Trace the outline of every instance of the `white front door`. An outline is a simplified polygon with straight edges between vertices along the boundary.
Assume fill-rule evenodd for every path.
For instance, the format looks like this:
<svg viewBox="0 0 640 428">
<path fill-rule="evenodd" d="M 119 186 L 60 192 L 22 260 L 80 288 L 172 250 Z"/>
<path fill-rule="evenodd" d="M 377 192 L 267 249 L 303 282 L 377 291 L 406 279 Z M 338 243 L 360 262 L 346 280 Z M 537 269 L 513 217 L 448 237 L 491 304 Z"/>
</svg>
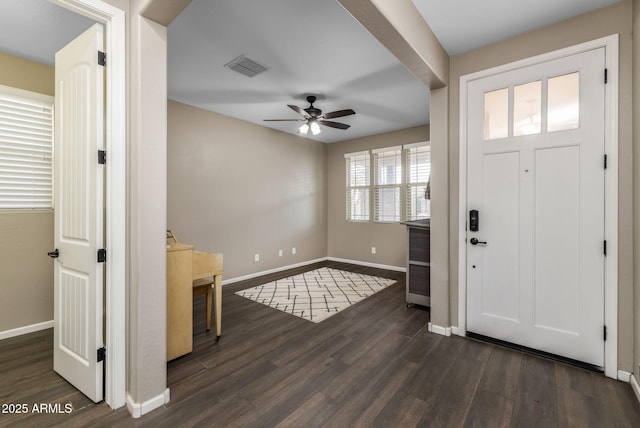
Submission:
<svg viewBox="0 0 640 428">
<path fill-rule="evenodd" d="M 559 59 L 521 68 L 472 81 L 468 85 L 468 159 L 467 208 L 478 212 L 477 230 L 473 231 L 467 214 L 467 331 L 573 359 L 600 367 L 604 366 L 604 175 L 604 89 L 605 49 L 599 48 Z"/>
<path fill-rule="evenodd" d="M 98 361 L 98 350 L 103 347 L 103 263 L 98 263 L 97 252 L 103 247 L 104 235 L 103 166 L 98 164 L 98 151 L 103 149 L 103 100 L 104 84 L 103 67 L 98 64 L 98 51 L 103 51 L 103 28 L 97 23 L 55 55 L 55 151 L 54 184 L 55 228 L 54 243 L 58 253 L 54 269 L 54 370 L 95 402 L 103 400 L 103 361 Z"/>
</svg>

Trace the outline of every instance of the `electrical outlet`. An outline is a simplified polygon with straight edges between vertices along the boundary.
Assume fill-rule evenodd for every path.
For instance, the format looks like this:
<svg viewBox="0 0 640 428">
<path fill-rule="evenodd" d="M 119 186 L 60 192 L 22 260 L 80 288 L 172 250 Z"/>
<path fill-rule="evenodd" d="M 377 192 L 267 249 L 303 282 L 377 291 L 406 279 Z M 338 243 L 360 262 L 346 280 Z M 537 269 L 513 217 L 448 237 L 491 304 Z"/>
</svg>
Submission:
<svg viewBox="0 0 640 428">
<path fill-rule="evenodd" d="M 296 247 L 293 247 L 292 250 L 292 255 L 295 255 L 297 251 L 296 252 Z"/>
<path fill-rule="evenodd" d="M 376 254 L 376 250 L 377 251 L 375 246 L 373 247 L 371 247 L 371 254 Z"/>
<path fill-rule="evenodd" d="M 260 256 L 257 252 L 254 256 L 254 260 L 255 262 L 259 262 L 260 260 Z"/>
<path fill-rule="evenodd" d="M 283 251 L 281 248 L 278 252 L 278 256 L 281 257 L 283 256 Z"/>
</svg>

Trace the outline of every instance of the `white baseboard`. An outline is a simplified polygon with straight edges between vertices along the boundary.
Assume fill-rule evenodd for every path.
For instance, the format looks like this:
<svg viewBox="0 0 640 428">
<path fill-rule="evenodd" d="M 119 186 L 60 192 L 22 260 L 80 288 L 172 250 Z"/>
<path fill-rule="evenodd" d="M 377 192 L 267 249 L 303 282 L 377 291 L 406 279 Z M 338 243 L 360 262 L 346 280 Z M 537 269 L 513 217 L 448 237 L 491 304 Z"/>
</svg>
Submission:
<svg viewBox="0 0 640 428">
<path fill-rule="evenodd" d="M 430 322 L 428 324 L 428 331 L 433 333 L 438 334 L 445 336 L 451 336 L 452 331 L 452 327 L 443 327 L 435 325 Z"/>
<path fill-rule="evenodd" d="M 376 268 L 401 272 L 406 272 L 406 267 L 393 266 L 368 262 L 366 262 L 332 257 L 328 257 L 327 260 L 331 261 L 340 262 Z"/>
<path fill-rule="evenodd" d="M 630 378 L 632 377 L 632 374 L 628 372 L 622 370 L 618 370 L 617 375 L 617 379 L 623 382 L 628 383 L 630 382 Z"/>
<path fill-rule="evenodd" d="M 456 326 L 452 326 L 451 329 L 451 334 L 453 335 L 460 336 L 464 336 L 460 331 L 458 327 Z"/>
<path fill-rule="evenodd" d="M 0 340 L 22 335 L 54 327 L 54 320 L 44 322 L 30 325 L 0 332 Z"/>
<path fill-rule="evenodd" d="M 163 393 L 146 401 L 142 403 L 136 403 L 131 396 L 127 392 L 127 408 L 133 418 L 139 418 L 144 415 L 166 404 L 170 401 L 170 391 L 168 387 Z"/>
<path fill-rule="evenodd" d="M 629 382 L 633 390 L 638 401 L 640 402 L 640 386 L 638 382 L 635 377 L 636 376 L 630 375 L 630 379 Z"/>
<path fill-rule="evenodd" d="M 245 280 L 251 279 L 265 275 L 279 272 L 308 265 L 325 261 L 333 261 L 365 266 L 402 272 L 406 272 L 406 268 L 394 266 L 352 260 L 330 257 L 325 257 L 276 268 L 268 270 L 229 279 L 223 279 L 222 286 Z"/>
<path fill-rule="evenodd" d="M 273 273 L 281 272 L 286 270 L 304 266 L 328 260 L 326 257 L 307 261 L 291 265 L 276 268 L 247 275 L 229 279 L 223 279 L 222 284 L 225 285 L 230 284 L 241 281 L 254 278 Z"/>
</svg>

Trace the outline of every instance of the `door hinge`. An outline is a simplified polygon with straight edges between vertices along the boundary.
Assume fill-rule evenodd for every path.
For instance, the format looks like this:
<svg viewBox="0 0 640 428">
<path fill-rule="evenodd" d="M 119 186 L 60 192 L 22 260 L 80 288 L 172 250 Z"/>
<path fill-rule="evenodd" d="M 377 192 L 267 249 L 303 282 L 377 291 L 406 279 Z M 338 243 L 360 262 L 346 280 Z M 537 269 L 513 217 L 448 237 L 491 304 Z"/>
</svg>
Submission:
<svg viewBox="0 0 640 428">
<path fill-rule="evenodd" d="M 106 66 L 106 53 L 101 51 L 98 51 L 98 65 L 102 66 Z"/>
<path fill-rule="evenodd" d="M 607 169 L 607 154 L 605 154 L 604 157 L 604 169 Z"/>
<path fill-rule="evenodd" d="M 604 70 L 604 83 L 607 84 L 608 82 L 608 70 L 606 67 Z"/>
<path fill-rule="evenodd" d="M 604 240 L 604 245 L 603 247 L 605 257 L 607 254 L 607 242 L 608 241 Z"/>
<path fill-rule="evenodd" d="M 98 150 L 98 163 L 103 165 L 106 164 L 106 152 L 103 150 Z"/>
<path fill-rule="evenodd" d="M 99 249 L 97 255 L 97 259 L 98 263 L 106 262 L 106 249 Z"/>
<path fill-rule="evenodd" d="M 104 347 L 97 349 L 97 362 L 101 362 L 105 360 L 106 354 L 106 348 Z"/>
<path fill-rule="evenodd" d="M 606 341 L 607 339 L 607 328 L 605 324 L 603 327 L 603 340 Z"/>
</svg>

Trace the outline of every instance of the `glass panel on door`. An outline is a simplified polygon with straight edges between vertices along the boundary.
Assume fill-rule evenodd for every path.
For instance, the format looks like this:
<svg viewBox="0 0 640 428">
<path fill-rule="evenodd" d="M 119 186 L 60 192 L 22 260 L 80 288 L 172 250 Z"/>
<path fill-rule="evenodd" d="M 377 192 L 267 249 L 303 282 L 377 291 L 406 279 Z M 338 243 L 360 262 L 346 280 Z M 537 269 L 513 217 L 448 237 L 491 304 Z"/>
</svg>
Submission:
<svg viewBox="0 0 640 428">
<path fill-rule="evenodd" d="M 514 109 L 513 136 L 519 136 L 537 134 L 541 133 L 541 115 L 542 81 L 535 81 L 522 85 L 514 86 Z"/>
<path fill-rule="evenodd" d="M 548 79 L 548 106 L 547 110 L 548 132 L 576 129 L 579 127 L 580 106 L 579 99 L 580 86 L 579 83 L 579 72 L 572 73 Z"/>
<path fill-rule="evenodd" d="M 484 140 L 490 140 L 508 137 L 509 105 L 509 89 L 506 88 L 489 92 L 484 94 Z"/>
</svg>

